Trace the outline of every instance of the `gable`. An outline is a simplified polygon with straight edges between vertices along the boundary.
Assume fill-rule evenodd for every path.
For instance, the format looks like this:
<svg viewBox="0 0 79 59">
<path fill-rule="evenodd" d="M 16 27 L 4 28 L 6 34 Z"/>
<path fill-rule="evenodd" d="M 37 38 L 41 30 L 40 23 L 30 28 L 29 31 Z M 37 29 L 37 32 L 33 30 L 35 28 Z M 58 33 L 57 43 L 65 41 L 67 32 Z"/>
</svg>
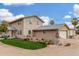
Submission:
<svg viewBox="0 0 79 59">
<path fill-rule="evenodd" d="M 31 19 L 32 23 L 41 25 L 43 22 L 40 20 L 38 19 L 40 18 L 34 17 L 29 18 Z"/>
<path fill-rule="evenodd" d="M 30 26 L 33 25 L 31 26 L 35 25 L 33 26 L 41 25 L 44 23 L 41 21 L 36 17 L 30 17 L 28 18 L 24 18 L 24 23 L 27 25 L 25 26 Z"/>
<path fill-rule="evenodd" d="M 27 18 L 28 19 L 29 18 L 33 18 L 33 17 L 40 21 L 40 22 L 44 23 L 44 21 L 37 16 L 26 16 L 21 18 L 20 18 L 13 21 L 9 22 L 10 24 L 13 23 L 14 23 Z"/>
<path fill-rule="evenodd" d="M 62 26 L 58 29 L 61 30 L 69 30 L 68 26 L 66 24 Z"/>
<path fill-rule="evenodd" d="M 45 22 L 37 16 L 33 16 L 35 17 L 43 23 Z"/>
</svg>

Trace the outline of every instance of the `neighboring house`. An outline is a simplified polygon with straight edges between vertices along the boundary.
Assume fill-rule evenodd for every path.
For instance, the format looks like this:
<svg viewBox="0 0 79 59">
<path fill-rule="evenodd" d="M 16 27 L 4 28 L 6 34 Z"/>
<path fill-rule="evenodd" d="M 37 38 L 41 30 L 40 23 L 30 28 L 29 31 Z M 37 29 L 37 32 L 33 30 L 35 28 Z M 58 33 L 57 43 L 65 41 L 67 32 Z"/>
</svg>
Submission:
<svg viewBox="0 0 79 59">
<path fill-rule="evenodd" d="M 8 28 L 8 35 L 11 37 L 24 38 L 25 38 L 29 35 L 32 35 L 32 31 L 33 29 L 38 27 L 42 25 L 44 23 L 39 17 L 35 16 L 26 16 L 28 17 L 23 17 L 15 20 L 15 21 L 10 22 Z"/>
<path fill-rule="evenodd" d="M 75 30 L 74 30 L 70 28 L 65 24 L 58 24 L 43 26 L 42 24 L 44 23 L 39 17 L 35 16 L 26 16 L 28 17 L 23 17 L 9 23 L 8 30 L 8 35 L 13 38 L 21 38 L 25 39 L 23 38 L 31 37 L 35 40 L 39 39 L 39 40 L 43 39 L 52 40 L 59 38 L 67 39 L 68 38 L 71 36 L 74 36 L 75 34 Z"/>
<path fill-rule="evenodd" d="M 67 39 L 71 36 L 74 36 L 75 34 L 75 30 L 71 29 L 65 24 L 55 24 L 53 25 L 49 26 L 51 25 L 47 26 L 42 26 L 37 28 L 33 30 L 33 35 L 34 39 L 38 39 L 41 40 L 42 39 L 53 40 L 57 38 L 60 38 Z"/>
</svg>

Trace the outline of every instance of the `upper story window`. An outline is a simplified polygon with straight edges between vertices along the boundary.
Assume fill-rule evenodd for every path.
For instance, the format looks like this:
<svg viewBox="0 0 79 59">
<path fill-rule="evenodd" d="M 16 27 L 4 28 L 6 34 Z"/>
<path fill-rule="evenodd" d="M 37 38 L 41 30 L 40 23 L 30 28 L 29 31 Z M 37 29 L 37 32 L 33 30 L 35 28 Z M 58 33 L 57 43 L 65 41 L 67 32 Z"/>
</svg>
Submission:
<svg viewBox="0 0 79 59">
<path fill-rule="evenodd" d="M 22 22 L 18 21 L 18 25 L 22 24 L 20 23 Z"/>
<path fill-rule="evenodd" d="M 32 22 L 33 21 L 29 20 L 29 24 L 32 24 Z"/>
</svg>

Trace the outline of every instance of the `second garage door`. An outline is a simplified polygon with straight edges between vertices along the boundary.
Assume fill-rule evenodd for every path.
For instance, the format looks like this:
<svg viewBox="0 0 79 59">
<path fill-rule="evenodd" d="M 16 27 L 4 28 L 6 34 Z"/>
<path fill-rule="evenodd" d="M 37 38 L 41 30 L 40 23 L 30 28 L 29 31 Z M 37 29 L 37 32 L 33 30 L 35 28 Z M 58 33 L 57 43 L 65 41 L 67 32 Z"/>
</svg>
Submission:
<svg viewBox="0 0 79 59">
<path fill-rule="evenodd" d="M 60 31 L 59 32 L 59 37 L 65 39 L 68 37 L 68 34 L 66 30 L 62 30 Z"/>
</svg>

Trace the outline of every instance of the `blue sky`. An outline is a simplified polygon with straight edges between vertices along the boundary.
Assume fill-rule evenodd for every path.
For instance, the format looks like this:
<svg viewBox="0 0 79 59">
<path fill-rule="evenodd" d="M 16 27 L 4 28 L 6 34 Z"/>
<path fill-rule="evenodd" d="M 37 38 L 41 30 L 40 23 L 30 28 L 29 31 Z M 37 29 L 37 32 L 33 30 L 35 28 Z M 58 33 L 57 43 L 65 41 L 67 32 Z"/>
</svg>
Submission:
<svg viewBox="0 0 79 59">
<path fill-rule="evenodd" d="M 12 5 L 2 4 L 1 2 L 0 7 L 0 9 L 6 9 L 11 13 L 12 13 L 13 16 L 16 16 L 22 14 L 26 16 L 35 15 L 39 16 L 40 18 L 42 16 L 47 17 L 51 20 L 52 19 L 54 19 L 55 23 L 62 23 L 70 21 L 74 16 L 75 18 L 74 13 L 74 8 L 75 6 L 73 5 L 77 5 L 77 9 L 78 9 L 78 7 L 79 5 L 75 3 L 62 3 L 64 4 L 60 3 L 40 3 L 34 4 L 36 3 L 27 5 L 23 4 L 25 5 L 21 4 L 23 5 L 17 4 L 13 4 L 15 5 L 10 4 Z M 65 17 L 65 16 L 69 16 L 70 17 Z M 76 8 L 75 7 L 75 9 L 76 9 Z M 77 10 L 77 11 L 78 11 L 79 10 Z"/>
</svg>

